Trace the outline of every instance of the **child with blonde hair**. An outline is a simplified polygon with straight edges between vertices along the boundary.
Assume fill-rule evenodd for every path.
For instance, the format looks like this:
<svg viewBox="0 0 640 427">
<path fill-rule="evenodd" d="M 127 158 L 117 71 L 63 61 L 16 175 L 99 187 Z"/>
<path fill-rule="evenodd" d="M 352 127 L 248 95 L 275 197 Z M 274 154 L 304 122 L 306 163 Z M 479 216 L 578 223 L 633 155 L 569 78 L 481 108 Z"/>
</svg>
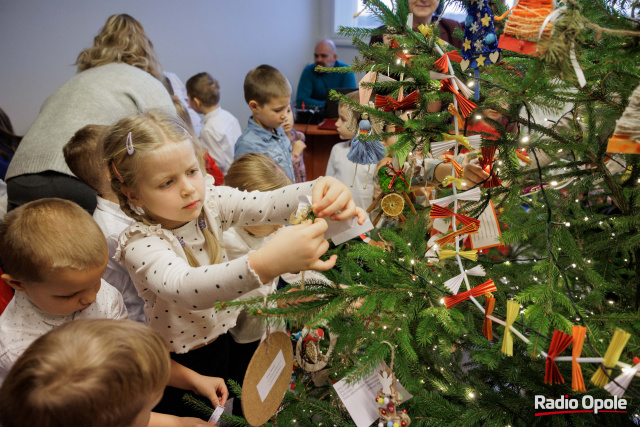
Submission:
<svg viewBox="0 0 640 427">
<path fill-rule="evenodd" d="M 230 310 L 218 310 L 211 308 L 216 302 L 232 300 L 254 289 L 270 284 L 273 279 L 285 272 L 311 269 L 324 270 L 334 267 L 336 256 L 324 261 L 318 259 L 329 247 L 323 235 L 328 226 L 322 218 L 329 215 L 331 219 L 345 220 L 357 214 L 360 224 L 365 220 L 364 211 L 356 208 L 348 189 L 333 178 L 321 178 L 312 182 L 294 185 L 272 192 L 244 192 L 226 187 L 215 187 L 210 176 L 203 177 L 195 136 L 184 128 L 177 118 L 155 110 L 122 119 L 108 130 L 105 142 L 105 161 L 110 167 L 112 188 L 118 196 L 122 210 L 138 222 L 122 233 L 116 258 L 127 268 L 141 297 L 145 300 L 145 313 L 151 327 L 160 332 L 172 353 L 173 359 L 202 374 L 225 377 L 228 371 L 228 330 L 234 326 L 236 321 Z M 233 225 L 285 224 L 297 206 L 297 196 L 312 193 L 316 221 L 286 228 L 277 234 L 263 247 L 231 262 L 219 242 L 224 231 Z M 165 393 L 168 410 L 176 412 L 175 401 L 180 402 L 180 393 L 172 397 Z"/>
<path fill-rule="evenodd" d="M 82 181 L 96 191 L 96 208 L 93 214 L 93 218 L 102 231 L 106 239 L 109 253 L 107 267 L 102 278 L 117 289 L 122 295 L 130 319 L 141 322 L 145 322 L 144 311 L 144 301 L 139 297 L 127 270 L 113 258 L 118 246 L 118 240 L 121 232 L 134 223 L 132 219 L 125 215 L 120 208 L 117 196 L 111 189 L 109 172 L 107 166 L 102 163 L 102 150 L 100 138 L 107 126 L 101 125 L 87 125 L 76 132 L 69 142 L 63 147 L 63 153 L 67 164 L 72 173 Z"/>
<path fill-rule="evenodd" d="M 151 413 L 153 407 L 160 398 L 167 383 L 183 386 L 186 382 L 201 383 L 206 393 L 217 403 L 225 404 L 227 390 L 222 379 L 203 377 L 171 361 L 165 344 L 160 336 L 146 325 L 130 321 L 92 320 L 70 321 L 40 337 L 30 345 L 18 360 L 0 389 L 0 423 L 5 427 L 20 427 L 31 425 L 42 427 L 78 426 L 95 427 L 108 427 L 117 426 L 136 427 L 212 425 L 195 418 L 179 418 L 165 414 Z"/>
<path fill-rule="evenodd" d="M 60 199 L 42 199 L 25 204 L 8 213 L 0 227 L 0 254 L 5 272 L 2 277 L 16 292 L 0 317 L 0 382 L 20 355 L 34 340 L 57 326 L 76 319 L 95 318 L 127 319 L 127 311 L 120 293 L 102 279 L 107 264 L 108 250 L 104 235 L 91 216 L 76 203 Z"/>
</svg>

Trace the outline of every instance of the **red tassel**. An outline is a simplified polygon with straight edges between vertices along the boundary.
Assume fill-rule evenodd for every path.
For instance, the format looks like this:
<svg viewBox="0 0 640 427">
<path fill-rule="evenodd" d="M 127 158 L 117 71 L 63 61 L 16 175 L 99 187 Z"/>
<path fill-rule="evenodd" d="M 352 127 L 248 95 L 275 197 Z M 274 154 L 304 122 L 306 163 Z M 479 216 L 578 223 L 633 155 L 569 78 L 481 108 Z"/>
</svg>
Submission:
<svg viewBox="0 0 640 427">
<path fill-rule="evenodd" d="M 497 187 L 501 185 L 501 181 L 493 171 L 492 166 L 495 160 L 495 155 L 497 147 L 493 146 L 494 147 L 482 147 L 481 149 L 482 157 L 479 162 L 482 168 L 486 169 L 487 166 L 491 166 L 491 169 L 487 171 L 490 175 L 489 179 L 484 182 L 483 187 L 486 188 L 490 188 Z"/>
<path fill-rule="evenodd" d="M 498 291 L 492 279 L 490 279 L 482 284 L 475 287 L 468 291 L 451 296 L 444 297 L 444 301 L 447 308 L 448 309 L 470 298 L 470 296 L 477 297 L 489 292 Z"/>
<path fill-rule="evenodd" d="M 465 98 L 462 94 L 458 93 L 454 93 L 454 95 L 457 100 L 460 111 L 463 117 L 466 119 L 477 106 L 476 104 L 469 100 Z"/>
<path fill-rule="evenodd" d="M 396 51 L 396 55 L 400 58 L 410 67 L 409 60 L 409 59 L 406 55 L 401 48 L 401 47 L 395 39 L 392 39 L 389 46 L 393 49 L 399 49 Z"/>
<path fill-rule="evenodd" d="M 375 100 L 375 107 L 381 109 L 386 112 L 389 112 L 397 110 L 408 110 L 414 108 L 419 98 L 419 93 L 417 89 L 400 101 L 395 100 L 389 96 L 376 95 Z"/>
<path fill-rule="evenodd" d="M 431 206 L 430 218 L 445 218 L 451 216 L 455 216 L 458 221 L 464 225 L 475 224 L 479 226 L 480 220 L 461 214 L 454 213 L 454 212 L 446 208 L 440 206 L 436 204 Z"/>
<path fill-rule="evenodd" d="M 484 336 L 490 341 L 494 340 L 493 339 L 492 328 L 492 320 L 487 317 L 491 315 L 494 309 L 495 303 L 495 298 L 489 294 L 485 296 L 485 311 L 483 327 L 482 331 Z"/>
<path fill-rule="evenodd" d="M 573 337 L 560 331 L 555 330 L 553 335 L 545 364 L 545 376 L 544 383 L 552 385 L 555 383 L 564 383 L 564 380 L 561 375 L 556 363 L 553 359 L 563 352 L 573 341 Z"/>
<path fill-rule="evenodd" d="M 449 71 L 447 58 L 452 61 L 460 63 L 462 60 L 462 58 L 458 52 L 454 50 L 446 53 L 442 55 L 440 59 L 439 59 L 434 63 L 434 67 L 438 69 L 443 73 L 448 73 Z"/>
<path fill-rule="evenodd" d="M 451 233 L 436 240 L 435 241 L 438 245 L 443 246 L 454 241 L 456 237 L 461 235 L 468 234 L 474 234 L 478 232 L 478 225 L 473 223 L 468 225 L 457 231 Z"/>
<path fill-rule="evenodd" d="M 497 187 L 501 185 L 501 181 L 496 175 L 494 172 L 491 172 L 491 175 L 489 179 L 484 182 L 483 187 L 484 188 L 492 188 Z"/>
</svg>

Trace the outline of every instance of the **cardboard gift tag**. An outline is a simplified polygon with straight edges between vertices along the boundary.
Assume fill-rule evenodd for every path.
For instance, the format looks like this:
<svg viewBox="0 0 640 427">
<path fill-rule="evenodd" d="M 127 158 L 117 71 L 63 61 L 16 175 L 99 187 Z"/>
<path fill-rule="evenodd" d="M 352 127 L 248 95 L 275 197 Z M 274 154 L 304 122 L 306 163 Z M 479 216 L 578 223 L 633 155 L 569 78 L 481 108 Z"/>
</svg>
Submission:
<svg viewBox="0 0 640 427">
<path fill-rule="evenodd" d="M 478 218 L 480 222 L 478 233 L 470 235 L 471 241 L 472 249 L 479 250 L 500 246 L 500 242 L 499 240 L 501 233 L 497 217 L 492 202 L 490 202 L 482 213 Z"/>
<path fill-rule="evenodd" d="M 275 414 L 282 402 L 285 393 L 289 386 L 293 364 L 293 349 L 289 336 L 283 332 L 275 332 L 268 335 L 255 352 L 250 362 L 243 381 L 242 390 L 242 406 L 243 414 L 248 423 L 253 426 L 259 426 L 264 424 Z"/>
</svg>

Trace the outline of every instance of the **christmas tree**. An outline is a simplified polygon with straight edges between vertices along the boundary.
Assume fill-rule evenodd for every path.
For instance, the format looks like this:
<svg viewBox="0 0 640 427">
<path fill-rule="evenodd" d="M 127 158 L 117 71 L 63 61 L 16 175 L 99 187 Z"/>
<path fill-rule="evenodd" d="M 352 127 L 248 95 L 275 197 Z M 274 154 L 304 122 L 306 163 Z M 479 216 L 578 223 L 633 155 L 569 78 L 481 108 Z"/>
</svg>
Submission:
<svg viewBox="0 0 640 427">
<path fill-rule="evenodd" d="M 507 45 L 496 63 L 486 61 L 477 76 L 460 68 L 458 51 L 439 40 L 437 23 L 412 30 L 407 0 L 398 0 L 392 9 L 379 0 L 364 1 L 387 27 L 379 29 L 342 28 L 342 33 L 351 37 L 360 54 L 349 70 L 378 73 L 377 79 L 361 85 L 389 97 L 378 108 L 342 99 L 351 106 L 396 127 L 394 131 L 362 138 L 398 137 L 390 152 L 395 162 L 382 168 L 385 194 L 398 194 L 399 179 L 419 181 L 417 152 L 438 157 L 451 148 L 452 171 L 427 207 L 404 205 L 404 222 L 400 227 L 374 229 L 370 241 L 350 241 L 328 251 L 339 255 L 337 266 L 325 274 L 333 284 L 309 282 L 292 285 L 298 292 L 280 292 L 268 298 L 279 305 L 266 309 L 262 300 L 253 301 L 252 312 L 268 320 L 285 319 L 294 330 L 322 328 L 337 339 L 322 374 L 297 369 L 294 389 L 286 394 L 282 410 L 274 418 L 274 425 L 355 425 L 331 384 L 345 377 L 357 382 L 393 358 L 393 373 L 413 397 L 395 409 L 396 400 L 380 396 L 382 411 L 391 402 L 395 412 L 405 410 L 413 425 L 601 425 L 637 423 L 640 417 L 640 378 L 635 378 L 640 357 L 640 155 L 607 152 L 608 143 L 640 80 L 640 27 L 633 17 L 639 6 L 637 1 L 571 0 L 561 3 L 551 19 L 529 19 L 508 30 L 510 39 L 528 43 L 529 54 Z M 628 400 L 624 413 L 566 413 L 544 416 L 534 406 L 535 396 L 610 399 L 613 393 Z M 501 231 L 500 244 L 476 251 L 465 236 L 475 236 L 494 208 Z M 476 157 L 490 177 L 475 186 L 464 180 L 464 168 L 454 161 L 461 150 L 470 152 L 468 158 Z M 500 0 L 449 1 L 469 9 L 490 8 L 498 18 L 508 11 Z M 505 120 L 484 119 L 493 133 L 469 129 L 474 117 L 489 109 L 500 113 Z M 497 36 L 526 13 L 516 9 L 495 23 Z M 409 119 L 393 109 L 411 92 L 418 91 Z M 384 34 L 393 40 L 388 44 L 368 44 L 369 36 Z M 479 102 L 469 102 L 468 86 L 479 88 Z M 557 121 L 535 121 L 538 114 L 562 117 Z M 439 112 L 427 112 L 428 105 L 441 104 Z M 433 222 L 437 221 L 440 235 L 432 238 Z M 326 352 L 327 338 L 316 350 Z M 454 36 L 464 40 L 465 34 L 458 30 Z M 537 2 L 526 2 L 530 12 Z"/>
</svg>

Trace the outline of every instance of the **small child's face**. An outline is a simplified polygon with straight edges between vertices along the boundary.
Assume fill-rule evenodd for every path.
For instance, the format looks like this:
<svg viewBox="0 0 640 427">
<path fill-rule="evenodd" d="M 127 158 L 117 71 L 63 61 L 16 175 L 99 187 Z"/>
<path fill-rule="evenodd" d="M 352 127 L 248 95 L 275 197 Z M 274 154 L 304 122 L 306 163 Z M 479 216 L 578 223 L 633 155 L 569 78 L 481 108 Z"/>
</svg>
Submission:
<svg viewBox="0 0 640 427">
<path fill-rule="evenodd" d="M 282 125 L 282 126 L 284 130 L 287 134 L 293 129 L 294 123 L 293 111 L 290 105 L 287 109 L 287 116 L 285 121 Z"/>
<path fill-rule="evenodd" d="M 345 105 L 339 105 L 339 117 L 336 123 L 336 127 L 340 137 L 343 140 L 351 140 L 355 135 L 355 133 L 351 132 L 347 129 L 348 115 L 348 107 Z"/>
<path fill-rule="evenodd" d="M 268 236 L 272 234 L 282 227 L 282 225 L 259 225 L 257 226 L 248 226 L 242 227 L 245 231 L 252 235 L 256 237 L 264 237 Z"/>
<path fill-rule="evenodd" d="M 284 97 L 275 97 L 263 104 L 259 104 L 255 101 L 251 101 L 249 104 L 253 114 L 253 118 L 260 126 L 269 131 L 281 127 L 287 118 L 287 110 L 290 106 L 290 96 Z"/>
<path fill-rule="evenodd" d="M 168 142 L 146 155 L 137 177 L 137 185 L 135 189 L 128 188 L 123 190 L 130 200 L 137 206 L 143 208 L 145 212 L 165 228 L 170 229 L 176 228 L 198 218 L 201 212 L 205 197 L 205 189 L 204 178 L 192 144 L 188 139 L 180 142 Z"/>
<path fill-rule="evenodd" d="M 97 294 L 101 286 L 101 279 L 107 264 L 106 258 L 104 265 L 83 270 L 67 268 L 55 270 L 42 282 L 23 283 L 22 289 L 16 289 L 25 293 L 34 304 L 44 312 L 55 315 L 67 315 L 87 309 L 96 299 Z"/>
<path fill-rule="evenodd" d="M 495 121 L 499 121 L 503 116 L 502 114 L 496 111 L 491 109 L 488 109 L 483 111 L 483 116 L 490 119 Z"/>
</svg>

